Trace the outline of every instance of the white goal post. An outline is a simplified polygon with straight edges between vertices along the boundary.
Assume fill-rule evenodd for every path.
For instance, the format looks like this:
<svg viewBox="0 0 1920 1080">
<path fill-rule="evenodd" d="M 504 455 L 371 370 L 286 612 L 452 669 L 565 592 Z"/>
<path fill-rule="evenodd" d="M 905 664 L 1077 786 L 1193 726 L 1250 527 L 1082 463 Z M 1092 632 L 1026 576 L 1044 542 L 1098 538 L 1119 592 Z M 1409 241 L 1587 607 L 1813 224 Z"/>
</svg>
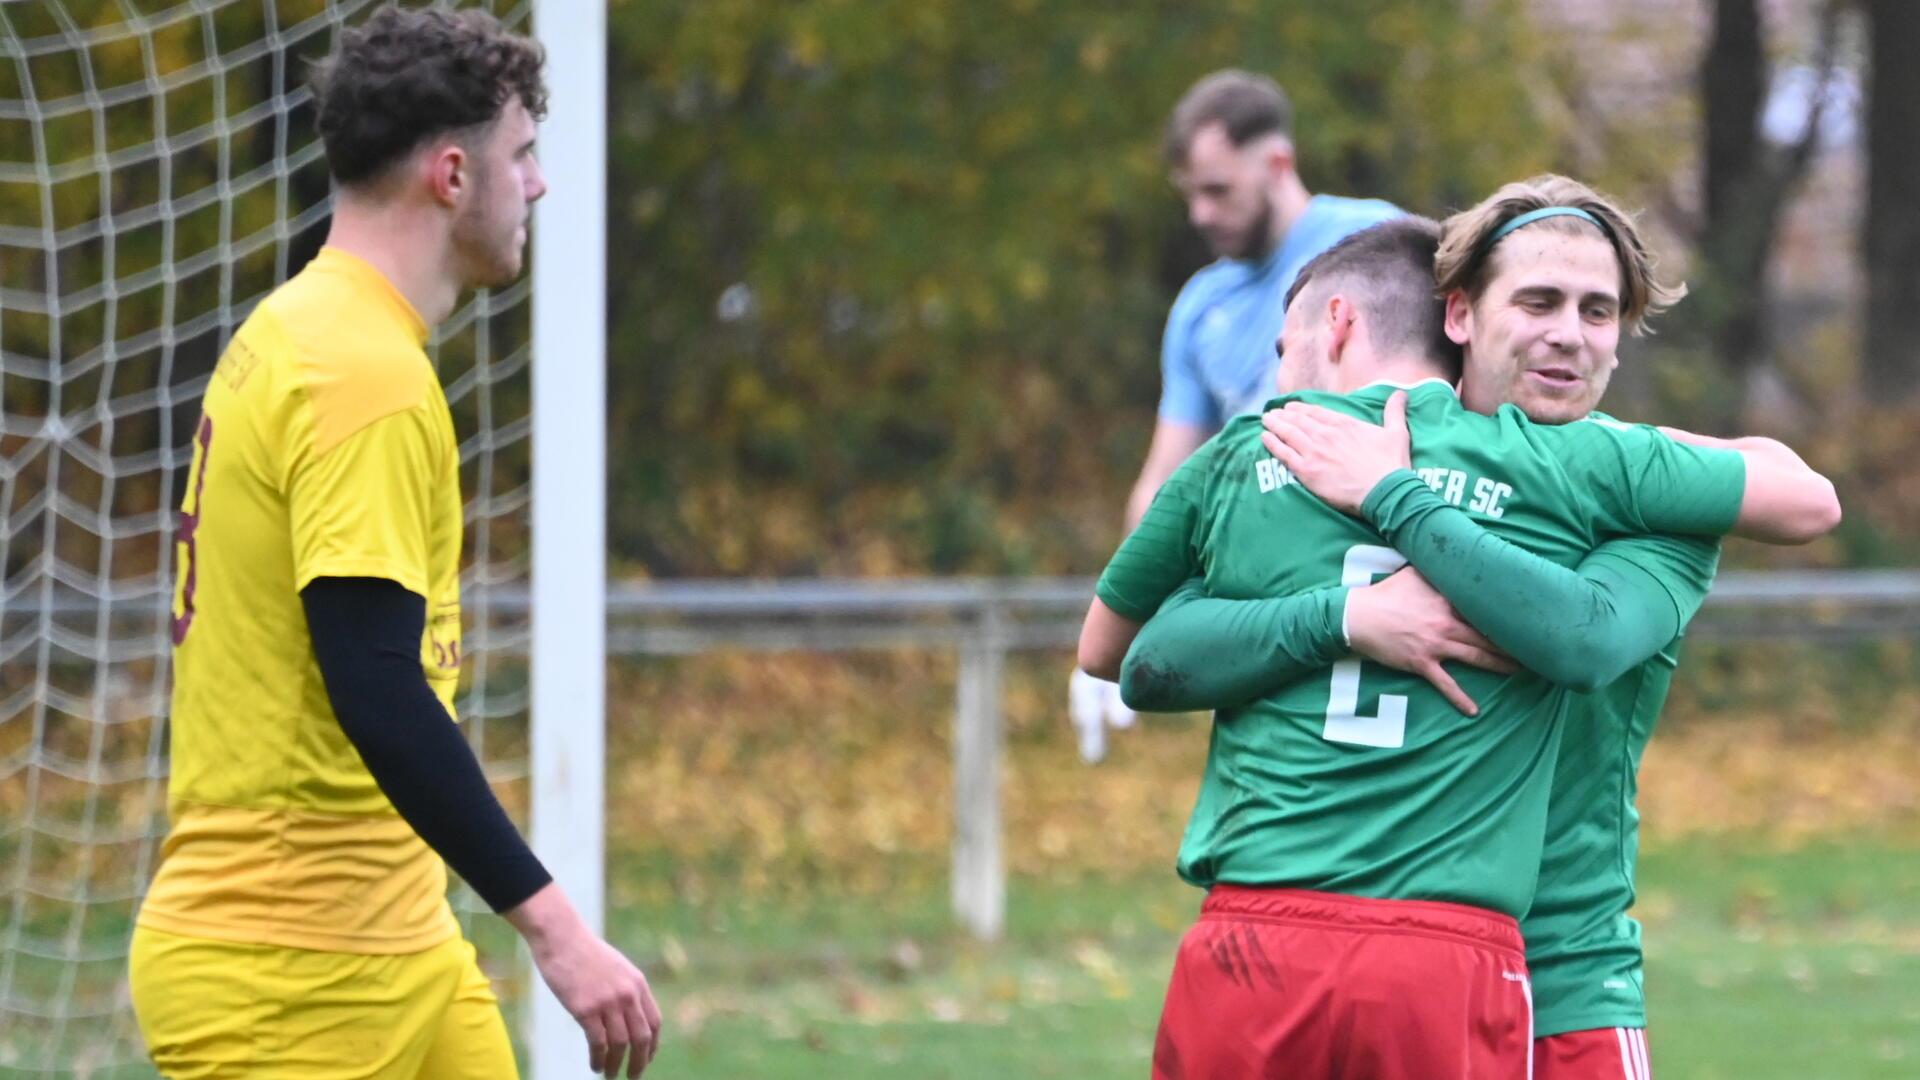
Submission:
<svg viewBox="0 0 1920 1080">
<path fill-rule="evenodd" d="M 533 240 L 533 423 L 535 450 L 533 457 L 532 840 L 535 850 L 593 928 L 604 931 L 606 596 L 606 8 L 603 0 L 536 0 L 534 23 L 548 51 L 550 109 L 536 148 L 551 191 L 536 207 Z M 536 1077 L 557 1077 L 584 1059 L 582 1030 L 536 977 L 529 1044 L 530 1063 Z"/>
</svg>

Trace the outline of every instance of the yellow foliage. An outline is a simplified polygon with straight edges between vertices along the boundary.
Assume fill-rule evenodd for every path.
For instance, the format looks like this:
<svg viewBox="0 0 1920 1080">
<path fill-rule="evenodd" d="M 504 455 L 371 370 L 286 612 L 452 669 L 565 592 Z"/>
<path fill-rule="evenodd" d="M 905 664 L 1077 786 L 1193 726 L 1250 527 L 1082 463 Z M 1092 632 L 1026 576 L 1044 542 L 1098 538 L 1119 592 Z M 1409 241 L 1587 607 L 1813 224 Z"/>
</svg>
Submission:
<svg viewBox="0 0 1920 1080">
<path fill-rule="evenodd" d="M 1791 719 L 1695 725 L 1668 738 L 1655 737 L 1642 771 L 1639 804 L 1648 841 L 1655 842 L 1705 834 L 1736 832 L 1762 835 L 1785 847 L 1844 832 L 1920 834 L 1920 737 L 1903 724 L 1861 732 L 1796 729 Z"/>
</svg>

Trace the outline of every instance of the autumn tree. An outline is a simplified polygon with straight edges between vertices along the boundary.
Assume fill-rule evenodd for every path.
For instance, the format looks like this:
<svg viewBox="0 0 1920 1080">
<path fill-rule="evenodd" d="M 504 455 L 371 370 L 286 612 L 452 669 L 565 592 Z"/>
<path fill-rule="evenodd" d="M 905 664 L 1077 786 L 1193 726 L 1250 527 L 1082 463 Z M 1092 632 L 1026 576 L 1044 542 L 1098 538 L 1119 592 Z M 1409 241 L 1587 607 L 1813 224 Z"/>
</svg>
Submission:
<svg viewBox="0 0 1920 1080">
<path fill-rule="evenodd" d="M 1815 95 L 1803 127 L 1790 144 L 1776 145 L 1762 136 L 1761 119 L 1773 78 L 1758 0 L 1714 0 L 1710 37 L 1698 68 L 1703 120 L 1703 219 L 1699 239 L 1701 265 L 1685 315 L 1722 365 L 1750 395 L 1767 373 L 1772 360 L 1766 320 L 1773 304 L 1767 269 L 1784 210 L 1807 171 L 1818 143 L 1841 6 L 1831 1 L 1822 9 L 1815 65 Z"/>
<path fill-rule="evenodd" d="M 1358 0 L 1336 8 L 1271 0 L 1232 5 L 979 3 L 847 4 L 815 0 L 743 0 L 725 5 L 633 2 L 612 9 L 612 530 L 617 556 L 659 574 L 1085 571 L 1109 549 L 1125 476 L 1137 469 L 1158 391 L 1158 335 L 1174 290 L 1198 263 L 1158 152 L 1160 124 L 1181 92 L 1205 71 L 1235 65 L 1273 73 L 1294 99 L 1304 180 L 1313 191 L 1385 196 L 1430 213 L 1469 203 L 1502 182 L 1550 164 L 1523 85 L 1532 64 L 1524 5 L 1512 0 L 1466 5 L 1438 0 Z"/>
<path fill-rule="evenodd" d="M 1867 285 L 1865 320 L 1865 370 L 1868 392 L 1878 401 L 1911 401 L 1920 389 L 1920 137 L 1920 67 L 1907 52 L 1920 38 L 1920 5 L 1905 0 L 1865 0 L 1870 30 L 1870 73 L 1867 120 L 1867 190 L 1862 239 Z"/>
</svg>

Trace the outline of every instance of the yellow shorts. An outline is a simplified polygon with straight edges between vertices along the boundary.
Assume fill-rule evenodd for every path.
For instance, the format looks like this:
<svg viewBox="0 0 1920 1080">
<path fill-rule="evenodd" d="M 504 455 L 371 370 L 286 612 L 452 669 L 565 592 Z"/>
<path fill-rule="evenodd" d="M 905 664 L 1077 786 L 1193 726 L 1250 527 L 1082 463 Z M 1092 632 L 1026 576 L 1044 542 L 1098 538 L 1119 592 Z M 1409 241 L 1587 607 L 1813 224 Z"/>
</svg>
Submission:
<svg viewBox="0 0 1920 1080">
<path fill-rule="evenodd" d="M 286 1078 L 294 1080 L 478 1080 L 518 1077 L 515 1058 L 496 999 L 469 943 L 460 937 L 421 952 L 399 955 L 358 955 L 193 938 L 137 927 L 133 938 L 130 970 L 133 1005 L 153 1062 L 168 1080 Z"/>
</svg>

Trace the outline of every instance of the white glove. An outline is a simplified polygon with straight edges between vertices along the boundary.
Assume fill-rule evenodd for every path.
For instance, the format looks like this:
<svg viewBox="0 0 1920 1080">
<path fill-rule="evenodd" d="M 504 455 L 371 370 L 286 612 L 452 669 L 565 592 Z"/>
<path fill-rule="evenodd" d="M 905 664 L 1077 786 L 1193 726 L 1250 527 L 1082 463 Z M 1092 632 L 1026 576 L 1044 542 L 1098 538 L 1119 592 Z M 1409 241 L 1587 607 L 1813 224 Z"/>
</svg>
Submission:
<svg viewBox="0 0 1920 1080">
<path fill-rule="evenodd" d="M 1121 729 L 1131 727 L 1135 721 L 1135 713 L 1123 703 L 1117 683 L 1099 679 L 1076 667 L 1070 680 L 1069 693 L 1070 715 L 1078 736 L 1079 753 L 1089 763 L 1099 762 L 1106 756 L 1107 728 Z"/>
</svg>

